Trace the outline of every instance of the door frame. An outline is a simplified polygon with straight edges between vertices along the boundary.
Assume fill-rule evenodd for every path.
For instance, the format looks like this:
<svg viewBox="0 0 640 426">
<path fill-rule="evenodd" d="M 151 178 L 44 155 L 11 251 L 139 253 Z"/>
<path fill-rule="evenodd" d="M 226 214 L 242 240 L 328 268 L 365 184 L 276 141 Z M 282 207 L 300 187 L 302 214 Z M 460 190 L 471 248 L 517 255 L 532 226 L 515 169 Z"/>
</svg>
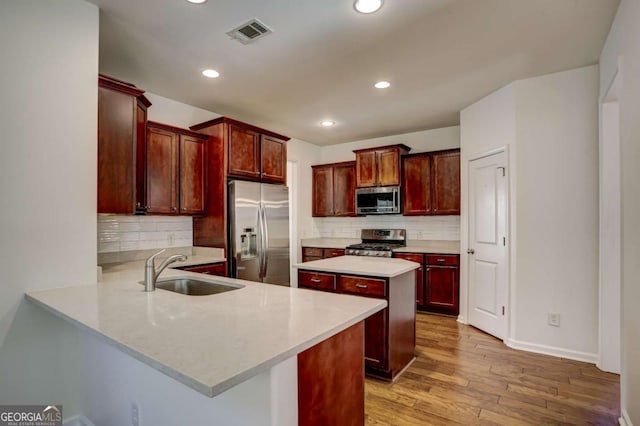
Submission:
<svg viewBox="0 0 640 426">
<path fill-rule="evenodd" d="M 470 190 L 469 173 L 471 162 L 497 154 L 504 153 L 506 179 L 505 184 L 505 201 L 506 239 L 507 247 L 505 259 L 505 276 L 507 281 L 505 285 L 505 314 L 503 340 L 505 344 L 511 339 L 511 324 L 513 302 L 515 295 L 512 288 L 514 268 L 511 263 L 515 250 L 515 228 L 512 224 L 511 194 L 512 182 L 511 152 L 507 144 L 481 153 L 477 153 L 462 159 L 461 182 L 463 181 L 461 199 L 461 228 L 460 251 L 460 311 L 458 322 L 469 325 L 469 284 L 470 268 L 469 255 L 466 251 L 469 247 L 469 224 L 471 219 L 469 215 L 469 194 Z"/>
</svg>

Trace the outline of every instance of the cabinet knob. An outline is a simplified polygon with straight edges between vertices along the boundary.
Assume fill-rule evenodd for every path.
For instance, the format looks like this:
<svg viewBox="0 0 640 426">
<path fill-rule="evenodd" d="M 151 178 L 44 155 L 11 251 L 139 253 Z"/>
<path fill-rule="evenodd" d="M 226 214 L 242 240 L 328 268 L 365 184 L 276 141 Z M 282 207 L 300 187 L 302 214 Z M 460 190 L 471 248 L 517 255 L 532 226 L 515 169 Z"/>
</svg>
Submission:
<svg viewBox="0 0 640 426">
<path fill-rule="evenodd" d="M 182 211 L 186 211 L 186 207 L 185 209 L 183 206 Z"/>
<path fill-rule="evenodd" d="M 176 207 L 172 207 L 172 211 L 176 211 L 177 210 Z"/>
<path fill-rule="evenodd" d="M 144 208 L 149 209 L 150 209 L 150 205 L 148 205 Z"/>
</svg>

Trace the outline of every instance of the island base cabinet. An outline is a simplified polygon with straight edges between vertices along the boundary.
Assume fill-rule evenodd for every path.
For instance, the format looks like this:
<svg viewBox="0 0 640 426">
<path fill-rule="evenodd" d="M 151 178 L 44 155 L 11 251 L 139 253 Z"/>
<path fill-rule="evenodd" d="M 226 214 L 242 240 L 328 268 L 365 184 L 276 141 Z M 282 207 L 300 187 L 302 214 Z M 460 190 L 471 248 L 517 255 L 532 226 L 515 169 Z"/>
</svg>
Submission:
<svg viewBox="0 0 640 426">
<path fill-rule="evenodd" d="M 392 278 L 385 278 L 306 270 L 300 269 L 298 273 L 298 282 L 300 287 L 309 289 L 361 296 L 387 300 L 388 307 L 366 318 L 364 322 L 364 359 L 365 371 L 368 375 L 387 380 L 392 380 L 415 358 L 415 273 L 411 271 Z"/>
<path fill-rule="evenodd" d="M 303 426 L 324 426 L 329 425 L 360 426 L 364 425 L 364 361 L 363 352 L 365 324 L 361 321 L 336 335 L 312 347 L 298 355 L 298 425 Z"/>
</svg>

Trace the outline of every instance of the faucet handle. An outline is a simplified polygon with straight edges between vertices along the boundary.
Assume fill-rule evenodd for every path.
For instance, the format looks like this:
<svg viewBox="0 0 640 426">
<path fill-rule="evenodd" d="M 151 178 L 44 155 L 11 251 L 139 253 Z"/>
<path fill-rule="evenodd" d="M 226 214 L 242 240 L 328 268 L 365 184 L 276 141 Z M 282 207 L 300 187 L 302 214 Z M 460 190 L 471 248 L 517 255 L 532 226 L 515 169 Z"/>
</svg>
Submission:
<svg viewBox="0 0 640 426">
<path fill-rule="evenodd" d="M 145 263 L 147 266 L 150 265 L 154 265 L 154 261 L 157 256 L 165 252 L 166 250 L 167 249 L 163 249 L 159 251 L 147 258 Z"/>
</svg>

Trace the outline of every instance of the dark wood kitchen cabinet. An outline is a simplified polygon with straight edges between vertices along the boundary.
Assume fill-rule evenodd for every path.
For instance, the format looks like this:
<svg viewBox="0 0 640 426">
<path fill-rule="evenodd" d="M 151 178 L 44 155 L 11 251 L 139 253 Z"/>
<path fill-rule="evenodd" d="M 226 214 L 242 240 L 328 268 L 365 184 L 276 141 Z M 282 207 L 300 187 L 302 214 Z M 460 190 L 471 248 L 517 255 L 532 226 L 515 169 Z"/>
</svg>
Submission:
<svg viewBox="0 0 640 426">
<path fill-rule="evenodd" d="M 384 278 L 327 272 L 322 272 L 300 269 L 298 273 L 298 286 L 302 288 L 383 299 L 387 300 L 388 306 L 383 310 L 376 313 L 364 320 L 365 348 L 364 352 L 365 366 L 365 372 L 370 375 L 392 381 L 415 357 L 415 312 L 413 280 L 402 279 L 407 275 L 390 278 Z"/>
<path fill-rule="evenodd" d="M 458 315 L 459 311 L 459 255 L 426 255 L 424 306 L 431 312 L 441 313 L 453 315 Z"/>
<path fill-rule="evenodd" d="M 194 215 L 205 214 L 205 177 L 206 173 L 205 154 L 205 147 L 207 136 L 155 122 L 148 122 L 147 129 L 146 166 L 147 198 L 146 209 L 148 213 L 163 214 L 175 214 Z"/>
<path fill-rule="evenodd" d="M 147 108 L 152 105 L 144 95 L 144 91 L 128 83 L 103 75 L 98 76 L 98 128 L 97 213 L 130 214 L 145 211 L 145 153 Z"/>
<path fill-rule="evenodd" d="M 286 143 L 289 139 L 288 137 L 235 120 L 226 117 L 225 116 L 189 127 L 193 132 L 223 124 L 225 128 L 224 138 L 226 143 L 227 176 L 230 177 L 274 183 L 286 184 L 286 154 L 287 150 Z"/>
<path fill-rule="evenodd" d="M 352 151 L 356 154 L 356 187 L 360 188 L 364 187 L 387 186 L 391 186 L 400 185 L 401 169 L 401 157 L 409 152 L 411 148 L 404 145 L 400 144 L 388 146 L 357 150 Z"/>
<path fill-rule="evenodd" d="M 355 216 L 355 162 L 343 162 L 339 163 L 312 166 L 312 217 L 318 217 L 341 216 Z"/>
<path fill-rule="evenodd" d="M 402 160 L 402 167 L 403 215 L 460 215 L 460 149 L 407 155 Z"/>
<path fill-rule="evenodd" d="M 307 247 L 302 247 L 302 261 L 305 262 L 340 256 L 345 255 L 345 249 L 341 248 L 329 248 Z"/>
<path fill-rule="evenodd" d="M 460 150 L 441 152 L 432 154 L 432 166 L 433 210 L 433 214 L 444 215 L 460 215 Z"/>
<path fill-rule="evenodd" d="M 459 256 L 452 254 L 394 253 L 393 257 L 409 260 L 421 264 L 421 268 L 416 271 L 416 302 L 418 310 L 429 312 L 452 315 L 458 315 L 459 311 Z"/>
<path fill-rule="evenodd" d="M 204 264 L 198 265 L 189 266 L 174 268 L 177 269 L 184 270 L 186 271 L 218 276 L 226 276 L 226 262 L 217 262 L 215 263 Z"/>
</svg>

